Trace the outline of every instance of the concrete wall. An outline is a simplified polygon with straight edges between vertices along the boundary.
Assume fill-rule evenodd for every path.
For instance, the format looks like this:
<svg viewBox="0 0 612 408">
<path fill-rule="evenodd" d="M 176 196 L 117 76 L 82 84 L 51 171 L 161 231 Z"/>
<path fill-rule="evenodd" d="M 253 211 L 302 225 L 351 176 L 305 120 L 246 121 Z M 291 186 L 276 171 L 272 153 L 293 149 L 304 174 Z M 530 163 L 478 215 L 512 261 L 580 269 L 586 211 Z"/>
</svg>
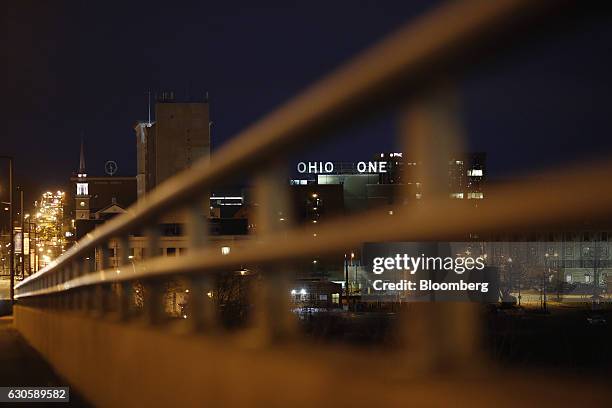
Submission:
<svg viewBox="0 0 612 408">
<path fill-rule="evenodd" d="M 86 399 L 100 407 L 215 407 L 254 406 L 269 407 L 292 406 L 407 406 L 523 406 L 527 400 L 531 405 L 554 406 L 606 406 L 612 394 L 604 382 L 589 381 L 578 386 L 575 378 L 559 380 L 549 374 L 545 377 L 523 372 L 466 371 L 458 371 L 441 379 L 414 371 L 414 354 L 398 351 L 392 353 L 371 355 L 364 351 L 306 345 L 297 342 L 267 346 L 256 333 L 248 331 L 238 335 L 182 335 L 171 326 L 153 327 L 137 323 L 122 324 L 81 314 L 38 309 L 17 304 L 15 308 L 15 324 L 23 336 L 54 368 L 64 379 Z"/>
</svg>

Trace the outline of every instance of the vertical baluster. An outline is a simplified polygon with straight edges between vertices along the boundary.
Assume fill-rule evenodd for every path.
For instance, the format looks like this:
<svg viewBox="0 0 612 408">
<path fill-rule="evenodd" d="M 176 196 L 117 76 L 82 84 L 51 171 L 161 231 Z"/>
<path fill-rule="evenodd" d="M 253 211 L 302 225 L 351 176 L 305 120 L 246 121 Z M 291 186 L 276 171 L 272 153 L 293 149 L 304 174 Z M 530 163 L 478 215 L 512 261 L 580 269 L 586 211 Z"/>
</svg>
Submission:
<svg viewBox="0 0 612 408">
<path fill-rule="evenodd" d="M 77 307 L 82 313 L 87 313 L 90 308 L 89 301 L 89 292 L 87 287 L 81 287 L 76 289 Z M 76 277 L 85 275 L 89 273 L 88 262 L 87 260 L 83 260 L 83 262 L 73 261 L 73 267 L 74 271 L 73 273 Z M 94 261 L 95 259 L 95 253 L 94 255 Z"/>
<path fill-rule="evenodd" d="M 98 283 L 92 287 L 89 291 L 92 297 L 91 301 L 91 305 L 93 313 L 98 316 L 103 316 L 107 311 L 107 288 L 108 284 L 104 283 Z M 102 270 L 108 270 L 110 267 L 110 251 L 108 247 L 108 242 L 99 246 L 98 250 L 100 254 L 100 264 Z"/>
<path fill-rule="evenodd" d="M 216 312 L 214 303 L 208 295 L 213 289 L 214 278 L 209 273 L 205 274 L 192 275 L 189 280 L 190 286 L 189 298 L 187 315 L 188 317 L 187 323 L 191 331 L 210 330 L 216 327 L 217 323 L 216 318 Z M 197 200 L 187 208 L 187 221 L 186 219 L 188 242 L 188 246 L 189 254 L 204 247 L 207 241 L 208 235 L 208 222 L 207 224 L 209 205 L 208 193 L 205 199 Z"/>
<path fill-rule="evenodd" d="M 129 318 L 131 313 L 131 307 L 133 295 L 133 286 L 132 281 L 122 281 L 119 285 L 119 317 L 121 320 L 125 320 Z M 120 256 L 120 268 L 125 274 L 130 272 L 129 263 L 134 261 L 129 258 L 130 256 L 129 236 L 124 235 L 119 238 Z"/>
<path fill-rule="evenodd" d="M 296 323 L 290 309 L 289 287 L 290 277 L 287 269 L 282 266 L 269 264 L 262 267 L 263 278 L 260 286 L 256 292 L 255 325 L 260 336 L 259 341 L 267 342 L 294 336 L 296 329 Z M 283 230 L 292 222 L 293 218 L 290 212 L 288 189 L 284 170 L 277 166 L 264 171 L 256 180 L 255 200 L 258 204 L 256 216 L 256 232 L 261 240 L 276 234 L 283 234 Z"/>
<path fill-rule="evenodd" d="M 464 152 L 461 146 L 462 129 L 458 112 L 458 101 L 452 88 L 443 86 L 428 93 L 416 97 L 401 114 L 402 135 L 406 152 L 412 155 L 408 159 L 416 162 L 416 181 L 420 182 L 423 205 L 415 211 L 428 211 L 428 201 L 445 199 L 449 197 L 449 160 Z M 473 363 L 474 354 L 478 344 L 479 325 L 476 305 L 466 303 L 414 303 L 402 314 L 401 325 L 404 330 L 404 336 L 412 349 L 418 350 L 411 364 L 426 370 L 434 370 L 444 367 L 456 367 Z M 407 201 L 414 200 L 415 192 L 406 190 L 405 197 Z M 436 300 L 433 294 L 431 300 Z M 410 187 L 405 183 L 406 188 Z"/>
<path fill-rule="evenodd" d="M 144 292 L 144 317 L 147 322 L 151 324 L 155 324 L 164 320 L 164 306 L 163 302 L 164 286 L 163 281 L 159 279 L 149 279 L 143 282 Z M 149 260 L 160 256 L 160 231 L 156 222 L 153 222 L 153 225 L 147 229 L 146 233 L 147 241 L 147 248 L 146 255 Z"/>
<path fill-rule="evenodd" d="M 66 310 L 72 310 L 72 291 L 64 291 L 60 292 L 63 299 L 63 308 Z M 71 280 L 73 276 L 72 271 L 72 265 L 68 265 L 63 268 L 63 275 L 61 285 L 65 284 Z"/>
</svg>

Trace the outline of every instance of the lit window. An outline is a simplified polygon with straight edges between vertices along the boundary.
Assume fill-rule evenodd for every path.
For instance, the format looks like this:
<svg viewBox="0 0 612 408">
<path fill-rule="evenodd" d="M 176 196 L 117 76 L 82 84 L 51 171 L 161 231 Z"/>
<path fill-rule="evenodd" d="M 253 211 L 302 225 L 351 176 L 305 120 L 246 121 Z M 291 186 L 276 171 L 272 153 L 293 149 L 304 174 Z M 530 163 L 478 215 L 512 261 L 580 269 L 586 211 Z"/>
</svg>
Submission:
<svg viewBox="0 0 612 408">
<path fill-rule="evenodd" d="M 77 183 L 77 195 L 88 195 L 88 183 Z"/>
<path fill-rule="evenodd" d="M 451 198 L 462 199 L 464 198 L 464 194 L 462 193 L 451 193 L 450 196 Z"/>
<path fill-rule="evenodd" d="M 85 202 L 83 201 L 82 201 L 78 204 L 82 207 L 86 206 L 85 205 Z"/>
<path fill-rule="evenodd" d="M 468 170 L 467 175 L 470 176 L 483 176 L 483 170 L 481 169 L 470 169 L 472 170 Z"/>
<path fill-rule="evenodd" d="M 468 199 L 483 199 L 484 197 L 483 193 L 481 192 L 471 192 L 469 193 L 468 194 Z"/>
<path fill-rule="evenodd" d="M 225 246 L 221 248 L 221 251 L 222 255 L 228 255 L 230 252 L 230 247 L 226 246 Z"/>
</svg>

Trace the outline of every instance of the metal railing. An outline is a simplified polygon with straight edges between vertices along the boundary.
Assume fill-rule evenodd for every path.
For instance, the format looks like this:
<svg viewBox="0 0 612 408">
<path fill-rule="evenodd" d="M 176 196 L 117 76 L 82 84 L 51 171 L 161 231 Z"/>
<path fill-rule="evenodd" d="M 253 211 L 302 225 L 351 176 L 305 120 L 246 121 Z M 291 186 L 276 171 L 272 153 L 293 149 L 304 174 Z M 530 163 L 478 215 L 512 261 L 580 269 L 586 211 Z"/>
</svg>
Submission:
<svg viewBox="0 0 612 408">
<path fill-rule="evenodd" d="M 116 303 L 123 320 L 129 319 L 129 304 L 135 280 L 146 286 L 150 297 L 145 311 L 150 321 L 159 321 L 163 279 L 178 277 L 187 280 L 192 288 L 190 299 L 190 322 L 194 331 L 211 330 L 217 323 L 204 294 L 211 287 L 213 273 L 247 264 L 263 265 L 264 295 L 259 298 L 263 312 L 256 322 L 267 338 L 282 337 L 293 333 L 287 293 L 283 266 L 292 261 L 345 250 L 365 242 L 463 237 L 467 233 L 479 233 L 551 225 L 579 220 L 586 212 L 592 217 L 610 216 L 612 206 L 612 191 L 598 188 L 607 183 L 612 170 L 610 163 L 556 173 L 545 189 L 535 182 L 523 182 L 495 189 L 488 194 L 487 203 L 477 213 L 448 200 L 440 169 L 447 169 L 446 153 L 460 151 L 461 139 L 451 78 L 476 63 L 515 44 L 514 33 L 525 34 L 555 14 L 560 2 L 521 0 L 451 2 L 424 15 L 357 57 L 235 137 L 215 153 L 209 161 L 202 161 L 165 182 L 121 215 L 94 230 L 47 267 L 18 284 L 14 292 L 18 303 L 35 307 L 54 306 L 69 310 L 83 308 L 105 312 L 109 284 L 120 284 L 121 290 Z M 391 212 L 376 210 L 343 217 L 309 227 L 289 226 L 278 221 L 278 211 L 287 211 L 289 188 L 279 156 L 295 152 L 337 130 L 393 108 L 397 109 L 402 131 L 399 136 L 404 146 L 432 160 L 420 167 L 425 199 L 419 204 L 397 205 Z M 245 175 L 255 178 L 257 234 L 244 247 L 225 254 L 208 246 L 206 211 L 210 189 L 227 182 L 230 176 L 237 178 Z M 155 226 L 166 213 L 179 210 L 185 212 L 189 250 L 186 256 L 169 258 L 156 256 L 160 238 Z M 476 336 L 475 323 L 463 326 L 449 325 L 446 335 L 456 340 L 457 347 L 451 352 L 440 343 L 437 332 L 418 344 L 428 344 L 434 360 L 451 356 L 460 361 L 473 353 L 472 339 Z M 134 264 L 129 262 L 129 234 L 145 229 L 148 242 L 147 260 Z M 434 318 L 444 321 L 455 319 L 473 322 L 474 308 L 455 306 L 451 317 L 434 312 Z M 108 244 L 111 239 L 119 240 L 122 266 L 111 268 L 108 263 Z M 95 249 L 102 255 L 102 270 L 90 271 L 84 258 Z M 571 184 L 573 194 L 566 194 Z"/>
<path fill-rule="evenodd" d="M 381 215 L 358 216 L 359 224 L 350 219 L 320 228 L 319 240 L 312 240 L 310 231 L 295 230 L 290 233 L 291 239 L 281 239 L 293 252 L 264 250 L 277 247 L 280 242 L 272 241 L 264 247 L 246 248 L 243 254 L 224 256 L 199 248 L 205 228 L 192 228 L 192 243 L 200 252 L 186 257 L 143 265 L 135 275 L 127 276 L 104 272 L 83 275 L 75 263 L 80 263 L 89 250 L 102 247 L 112 238 L 125 238 L 129 233 L 152 224 L 165 213 L 182 206 L 201 205 L 207 197 L 204 191 L 240 175 L 275 174 L 269 168 L 269 161 L 278 162 L 274 157 L 297 150 L 307 137 L 309 143 L 324 136 L 331 130 L 354 123 L 361 114 L 371 115 L 388 107 L 389 103 L 421 98 L 416 93 L 427 87 L 435 87 L 439 77 L 465 62 L 466 56 L 478 51 L 483 59 L 489 45 L 527 23 L 534 24 L 535 18 L 544 16 L 559 2 L 518 0 L 472 1 L 451 3 L 424 16 L 353 60 L 256 124 L 239 134 L 217 152 L 210 161 L 202 161 L 164 183 L 121 215 L 89 234 L 47 267 L 17 285 L 15 298 L 21 299 L 39 294 L 56 293 L 83 285 L 145 277 L 149 275 L 196 272 L 204 268 L 237 265 L 245 261 L 276 261 L 293 256 L 348 247 L 366 240 L 430 238 L 458 231 L 504 228 L 509 215 L 511 225 L 563 221 L 583 211 L 606 212 L 608 201 L 607 191 L 597 191 L 599 200 L 593 201 L 583 194 L 573 194 L 561 203 L 555 201 L 572 177 L 581 182 L 572 186 L 586 193 L 605 179 L 610 169 L 607 165 L 567 174 L 567 179 L 560 178 L 545 192 L 537 186 L 527 184 L 514 186 L 494 195 L 499 202 L 487 206 L 491 214 L 480 214 L 478 219 L 469 219 L 445 200 L 430 202 L 427 208 L 418 209 L 419 214 L 398 211 L 407 222 L 391 221 Z M 202 223 L 200 209 L 196 208 L 187 224 L 199 227 Z M 272 208 L 271 198 L 262 194 L 259 209 Z M 458 137 L 451 132 L 435 142 L 450 144 L 450 139 Z M 340 226 L 350 227 L 351 234 L 342 233 L 343 243 L 338 242 Z M 520 195 L 538 198 L 525 203 Z M 495 43 L 497 53 L 504 43 Z M 431 139 L 439 135 L 425 135 Z"/>
</svg>

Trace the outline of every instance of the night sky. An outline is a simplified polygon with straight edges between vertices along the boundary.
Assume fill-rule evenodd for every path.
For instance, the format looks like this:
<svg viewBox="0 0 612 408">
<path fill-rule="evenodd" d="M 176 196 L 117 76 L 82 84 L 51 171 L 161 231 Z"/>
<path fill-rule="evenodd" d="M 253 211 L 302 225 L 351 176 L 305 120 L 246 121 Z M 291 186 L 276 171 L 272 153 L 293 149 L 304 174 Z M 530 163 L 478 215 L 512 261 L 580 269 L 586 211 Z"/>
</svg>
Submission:
<svg viewBox="0 0 612 408">
<path fill-rule="evenodd" d="M 64 184 L 78 165 L 79 142 L 84 133 L 89 174 L 102 174 L 105 160 L 116 160 L 123 175 L 135 174 L 135 146 L 133 124 L 147 116 L 146 91 L 174 90 L 179 99 L 190 98 L 200 99 L 209 92 L 213 125 L 213 149 L 350 57 L 435 4 L 430 1 L 380 1 L 270 2 L 256 5 L 252 2 L 145 2 L 35 1 L 13 0 L 4 2 L 0 25 L 2 95 L 0 153 L 15 155 L 19 182 L 35 192 Z M 492 176 L 512 176 L 523 172 L 607 154 L 612 150 L 610 93 L 612 66 L 612 20 L 608 14 L 522 46 L 492 65 L 478 68 L 461 82 L 470 150 L 488 152 L 488 166 Z M 385 117 L 359 130 L 352 130 L 341 144 L 304 154 L 309 159 L 370 159 L 375 152 L 394 148 L 394 125 Z"/>
</svg>

